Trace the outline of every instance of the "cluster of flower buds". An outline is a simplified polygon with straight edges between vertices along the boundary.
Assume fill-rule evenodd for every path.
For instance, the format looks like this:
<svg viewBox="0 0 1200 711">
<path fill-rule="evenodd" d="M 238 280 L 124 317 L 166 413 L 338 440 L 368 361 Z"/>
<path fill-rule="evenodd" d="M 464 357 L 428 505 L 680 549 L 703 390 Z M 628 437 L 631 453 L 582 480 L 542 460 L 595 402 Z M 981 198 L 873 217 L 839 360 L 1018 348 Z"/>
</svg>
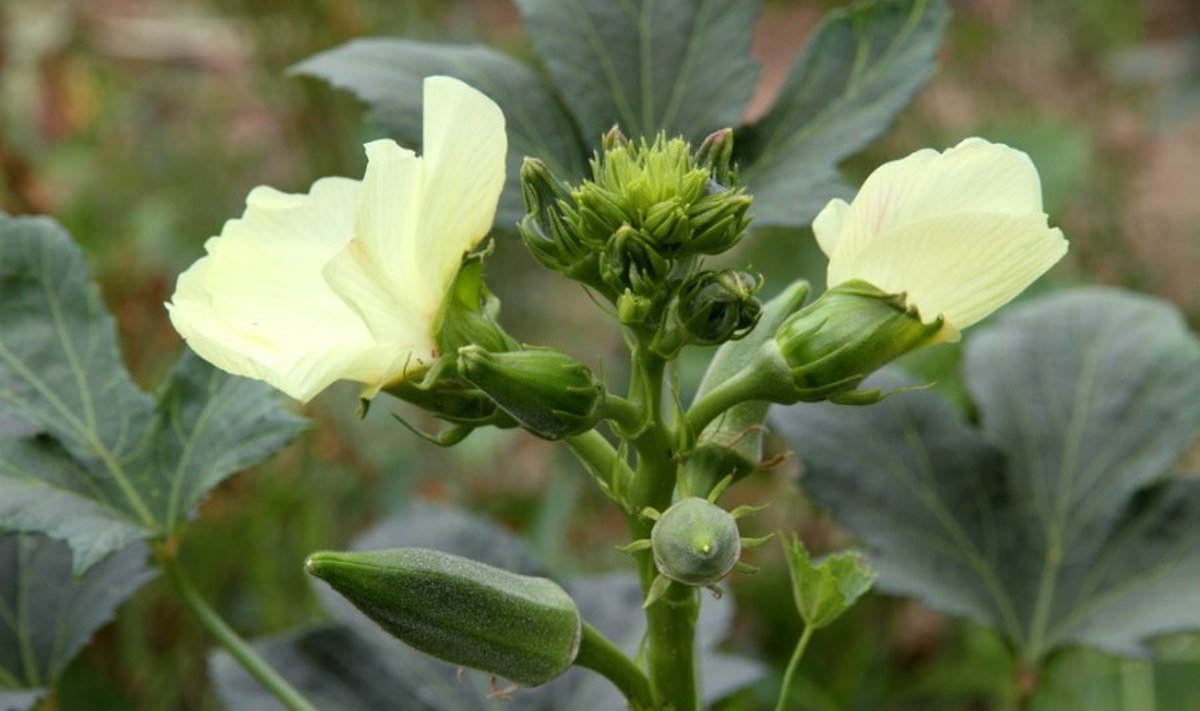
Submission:
<svg viewBox="0 0 1200 711">
<path fill-rule="evenodd" d="M 695 256 L 720 254 L 733 246 L 744 236 L 749 222 L 750 197 L 736 183 L 737 177 L 732 165 L 732 131 L 727 129 L 711 134 L 695 153 L 682 138 L 630 141 L 614 127 L 602 140 L 602 150 L 591 162 L 592 178 L 572 188 L 557 181 L 543 162 L 526 158 L 520 177 L 528 214 L 517 227 L 534 258 L 548 268 L 596 288 L 617 303 L 619 316 L 626 324 L 643 323 L 662 315 L 674 289 L 691 273 Z"/>
</svg>

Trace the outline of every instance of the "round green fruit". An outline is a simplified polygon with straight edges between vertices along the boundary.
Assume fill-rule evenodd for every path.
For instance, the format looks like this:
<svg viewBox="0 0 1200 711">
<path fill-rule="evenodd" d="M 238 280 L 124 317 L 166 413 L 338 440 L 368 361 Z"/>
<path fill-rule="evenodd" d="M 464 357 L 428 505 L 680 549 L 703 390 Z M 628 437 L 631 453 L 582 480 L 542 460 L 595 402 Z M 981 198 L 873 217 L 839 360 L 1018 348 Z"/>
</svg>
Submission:
<svg viewBox="0 0 1200 711">
<path fill-rule="evenodd" d="M 741 551 L 740 534 L 735 520 L 730 513 L 703 498 L 689 497 L 676 502 L 660 516 L 651 531 L 651 546 L 655 562 L 660 573 L 670 579 L 691 586 L 710 586 L 725 578 L 738 562 Z"/>
</svg>

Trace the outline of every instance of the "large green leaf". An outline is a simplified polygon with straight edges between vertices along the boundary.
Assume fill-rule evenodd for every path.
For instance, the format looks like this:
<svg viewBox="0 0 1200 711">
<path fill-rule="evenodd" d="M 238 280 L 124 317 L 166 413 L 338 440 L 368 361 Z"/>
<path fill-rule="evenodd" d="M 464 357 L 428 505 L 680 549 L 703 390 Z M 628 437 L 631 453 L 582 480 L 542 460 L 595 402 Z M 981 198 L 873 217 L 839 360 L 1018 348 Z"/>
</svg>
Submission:
<svg viewBox="0 0 1200 711">
<path fill-rule="evenodd" d="M 481 90 L 497 103 L 505 114 L 509 144 L 508 181 L 496 219 L 497 227 L 510 230 L 525 212 L 517 176 L 524 156 L 535 156 L 545 161 L 558 176 L 575 180 L 583 175 L 583 149 L 574 124 L 554 94 L 536 74 L 518 60 L 485 46 L 437 44 L 397 39 L 362 39 L 322 52 L 296 65 L 292 71 L 320 78 L 351 92 L 370 105 L 369 117 L 408 147 L 419 147 L 422 135 L 422 81 L 430 75 L 448 75 L 462 80 Z"/>
<path fill-rule="evenodd" d="M 504 709 L 515 711 L 621 711 L 628 706 L 610 682 L 587 670 L 575 669 L 536 689 L 521 689 L 510 702 L 488 698 L 492 680 L 481 672 L 465 671 L 425 656 L 391 638 L 324 585 L 318 584 L 317 591 L 337 622 L 333 624 L 291 632 L 254 643 L 268 660 L 322 709 L 375 710 L 478 711 Z M 376 526 L 355 543 L 355 549 L 407 546 L 434 548 L 524 573 L 545 574 L 524 543 L 499 527 L 460 511 L 429 505 L 415 505 Z M 644 637 L 644 618 L 639 612 L 643 596 L 632 572 L 583 576 L 564 583 L 585 618 L 632 656 Z M 697 628 L 705 701 L 712 702 L 756 680 L 762 673 L 761 665 L 746 659 L 716 652 L 714 647 L 728 635 L 734 607 L 728 595 L 721 600 L 705 601 Z M 221 696 L 229 707 L 251 711 L 276 711 L 283 708 L 222 650 L 213 654 L 209 665 Z"/>
<path fill-rule="evenodd" d="M 0 217 L 0 528 L 43 533 L 69 542 L 74 552 L 76 573 L 81 574 L 93 564 L 134 541 L 175 532 L 210 488 L 232 473 L 264 459 L 298 434 L 305 425 L 282 407 L 282 399 L 266 385 L 218 372 L 189 352 L 181 357 L 155 400 L 134 386 L 120 359 L 112 321 L 87 273 L 82 255 L 65 232 L 47 219 Z"/>
<path fill-rule="evenodd" d="M 153 574 L 146 564 L 147 550 L 143 545 L 135 545 L 111 556 L 94 566 L 82 578 L 73 575 L 70 549 L 64 544 L 43 536 L 27 534 L 0 534 L 0 710 L 30 708 L 47 688 L 53 684 L 97 629 L 107 622 L 118 607 Z"/>
<path fill-rule="evenodd" d="M 1003 631 L 1031 663 L 1062 645 L 1080 643 L 1124 654 L 1142 653 L 1148 636 L 1200 626 L 1200 481 L 1172 474 L 1171 468 L 1200 431 L 1200 345 L 1171 306 L 1113 290 L 1087 289 L 1049 297 L 1016 309 L 970 342 L 966 350 L 966 382 L 982 415 L 982 431 L 969 425 L 932 393 L 904 393 L 865 409 L 822 404 L 776 409 L 774 419 L 806 461 L 805 488 L 874 549 L 881 588 L 918 597 L 941 610 L 968 615 Z"/>
<path fill-rule="evenodd" d="M 754 196 L 756 225 L 804 226 L 831 197 L 845 196 L 850 191 L 841 180 L 836 164 L 861 149 L 887 128 L 933 71 L 933 60 L 949 15 L 943 0 L 873 0 L 830 12 L 822 21 L 795 62 L 774 105 L 763 118 L 738 135 L 736 145 L 744 179 Z"/>
<path fill-rule="evenodd" d="M 615 123 L 631 136 L 653 135 L 661 130 L 698 142 L 710 132 L 738 124 L 755 85 L 759 67 L 749 54 L 751 25 L 758 13 L 759 0 L 621 0 L 516 0 L 524 24 L 536 50 L 577 118 L 587 142 L 598 145 L 600 135 Z"/>
</svg>

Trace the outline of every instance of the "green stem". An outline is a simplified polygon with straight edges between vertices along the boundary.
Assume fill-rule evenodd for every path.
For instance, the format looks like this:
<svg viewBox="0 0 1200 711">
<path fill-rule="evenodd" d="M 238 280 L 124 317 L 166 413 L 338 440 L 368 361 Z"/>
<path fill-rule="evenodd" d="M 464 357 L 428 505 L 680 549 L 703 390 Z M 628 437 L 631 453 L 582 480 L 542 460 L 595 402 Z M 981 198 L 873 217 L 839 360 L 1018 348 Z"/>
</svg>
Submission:
<svg viewBox="0 0 1200 711">
<path fill-rule="evenodd" d="M 621 458 L 611 444 L 598 431 L 592 430 L 585 433 L 568 437 L 564 440 L 571 451 L 602 489 L 618 503 L 623 503 L 621 499 L 622 487 L 633 479 L 634 475 L 628 464 Z"/>
<path fill-rule="evenodd" d="M 646 424 L 632 442 L 638 454 L 638 466 L 629 497 L 628 525 L 632 539 L 649 539 L 652 522 L 641 517 L 639 512 L 648 507 L 663 511 L 671 504 L 677 481 L 677 464 L 672 435 L 665 423 L 662 400 L 665 360 L 652 352 L 648 347 L 652 334 L 641 334 L 634 352 L 630 390 L 631 400 L 640 406 L 646 417 Z M 665 595 L 647 609 L 647 661 L 651 689 L 657 708 L 669 708 L 675 711 L 694 711 L 699 708 L 694 647 L 699 604 L 694 588 L 673 583 Z M 643 595 L 648 594 L 651 585 L 659 574 L 650 551 L 636 553 Z"/>
<path fill-rule="evenodd" d="M 641 669 L 601 633 L 585 621 L 582 625 L 582 637 L 578 654 L 574 664 L 597 672 L 612 682 L 622 693 L 629 702 L 632 711 L 649 711 L 655 707 L 648 680 Z"/>
<path fill-rule="evenodd" d="M 786 669 L 775 711 L 784 711 L 787 707 L 788 694 L 796 670 L 812 635 L 814 628 L 810 625 L 806 625 Z"/>
<path fill-rule="evenodd" d="M 615 422 L 621 432 L 629 436 L 636 436 L 646 423 L 641 409 L 634 403 L 617 395 L 610 394 L 605 397 L 605 417 Z"/>
<path fill-rule="evenodd" d="M 172 546 L 164 546 L 159 549 L 158 558 L 161 566 L 184 601 L 204 626 L 244 669 L 286 707 L 292 711 L 318 711 L 285 680 L 226 623 L 208 604 L 200 595 L 179 565 Z"/>
<path fill-rule="evenodd" d="M 694 646 L 699 607 L 699 602 L 696 588 L 673 582 L 663 596 L 646 610 L 647 625 L 648 659 L 652 690 L 661 707 L 677 711 L 692 711 L 699 708 L 699 698 Z M 643 589 L 648 591 L 649 585 L 644 584 Z"/>
<path fill-rule="evenodd" d="M 687 430 L 698 435 L 712 421 L 736 405 L 750 401 L 770 401 L 772 393 L 782 395 L 788 392 L 787 386 L 791 384 L 790 375 L 788 382 L 781 386 L 777 378 L 769 374 L 764 374 L 760 368 L 747 367 L 707 392 L 690 407 L 686 415 Z"/>
</svg>

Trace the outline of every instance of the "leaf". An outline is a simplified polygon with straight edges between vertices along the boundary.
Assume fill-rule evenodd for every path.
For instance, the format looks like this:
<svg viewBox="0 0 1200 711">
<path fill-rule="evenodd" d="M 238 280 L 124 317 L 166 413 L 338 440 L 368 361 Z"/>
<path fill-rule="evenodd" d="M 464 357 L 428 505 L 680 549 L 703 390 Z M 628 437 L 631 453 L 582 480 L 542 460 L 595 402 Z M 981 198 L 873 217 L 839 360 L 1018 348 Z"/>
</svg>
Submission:
<svg viewBox="0 0 1200 711">
<path fill-rule="evenodd" d="M 320 78 L 335 86 L 349 91 L 370 105 L 369 118 L 391 133 L 398 141 L 411 148 L 419 148 L 422 138 L 422 81 L 429 75 L 448 75 L 467 82 L 490 97 L 505 113 L 509 144 L 507 183 L 496 218 L 496 227 L 510 231 L 525 212 L 519 185 L 519 169 L 524 156 L 540 157 L 560 178 L 577 179 L 584 174 L 583 148 L 572 120 L 554 94 L 532 70 L 512 57 L 484 46 L 435 44 L 416 41 L 378 38 L 356 40 L 310 57 L 294 66 L 291 72 Z"/>
<path fill-rule="evenodd" d="M 814 564 L 802 541 L 797 536 L 791 539 L 781 538 L 788 564 L 793 596 L 798 610 L 806 626 L 815 629 L 827 626 L 838 618 L 869 590 L 875 579 L 875 574 L 867 565 L 860 555 L 854 552 L 841 552 L 828 555 L 821 562 Z"/>
<path fill-rule="evenodd" d="M 680 135 L 696 144 L 712 131 L 737 125 L 755 87 L 759 66 L 749 55 L 751 27 L 760 7 L 757 0 L 696 0 L 688 3 L 671 0 L 516 0 L 522 20 L 536 50 L 579 123 L 584 138 L 591 147 L 598 146 L 600 136 L 615 123 L 629 136 L 652 136 L 663 129 L 671 136 Z"/>
<path fill-rule="evenodd" d="M 1029 663 L 1042 660 L 1052 649 L 1080 643 L 1123 654 L 1142 654 L 1148 636 L 1200 626 L 1200 479 L 1172 476 L 1170 469 L 1200 430 L 1200 346 L 1172 307 L 1151 299 L 1106 289 L 1086 289 L 1047 297 L 1014 310 L 966 345 L 966 382 L 982 414 L 982 432 L 964 423 L 949 406 L 930 393 L 905 393 L 868 408 L 845 408 L 826 404 L 776 409 L 775 420 L 806 461 L 805 488 L 872 547 L 882 589 L 916 596 L 937 609 L 972 617 L 1003 631 Z"/>
<path fill-rule="evenodd" d="M 461 711 L 505 709 L 516 711 L 623 711 L 628 705 L 609 681 L 589 671 L 576 668 L 542 687 L 519 690 L 510 702 L 488 699 L 492 682 L 484 673 L 461 670 L 423 655 L 395 641 L 334 594 L 316 590 L 337 621 L 332 625 L 296 631 L 254 642 L 273 665 L 321 708 L 342 709 Z M 420 503 L 392 516 L 354 543 L 355 550 L 404 546 L 430 547 L 527 574 L 544 573 L 523 542 L 497 526 L 462 511 Z M 585 618 L 630 655 L 635 654 L 643 636 L 642 595 L 635 575 L 622 572 L 582 576 L 564 584 Z M 721 601 L 704 601 L 698 625 L 698 643 L 706 702 L 712 702 L 760 678 L 763 667 L 752 660 L 712 652 L 732 626 L 733 604 L 728 594 Z M 222 650 L 210 656 L 210 670 L 220 695 L 229 708 L 278 711 L 281 707 Z"/>
<path fill-rule="evenodd" d="M 265 458 L 299 434 L 304 422 L 283 410 L 281 398 L 265 384 L 226 375 L 186 352 L 172 371 L 156 401 L 134 386 L 119 357 L 112 321 L 87 274 L 82 255 L 64 231 L 48 219 L 12 218 L 0 214 L 0 361 L 0 527 L 45 534 L 67 541 L 73 550 L 77 575 L 132 541 L 174 533 L 209 489 L 234 472 Z"/>
<path fill-rule="evenodd" d="M 744 167 L 741 174 L 754 197 L 756 226 L 805 226 L 832 197 L 843 197 L 853 192 L 842 182 L 836 164 L 858 151 L 885 130 L 934 70 L 934 57 L 949 15 L 944 0 L 873 0 L 829 12 L 794 63 L 774 105 L 763 118 L 737 135 L 737 158 Z"/>
<path fill-rule="evenodd" d="M 267 459 L 307 428 L 306 422 L 284 408 L 285 400 L 264 383 L 230 375 L 209 365 L 191 351 L 185 350 L 158 395 L 157 415 L 149 435 L 153 444 L 151 460 L 131 462 L 131 468 L 144 472 L 138 479 L 150 485 L 150 500 L 159 525 L 164 532 L 177 530 L 210 490 L 230 475 Z M 161 490 L 148 483 L 155 471 L 161 484 Z"/>
<path fill-rule="evenodd" d="M 147 549 L 138 543 L 101 561 L 80 578 L 73 576 L 70 551 L 65 544 L 43 536 L 11 533 L 0 537 L 0 709 L 30 708 L 48 687 L 52 686 L 97 629 L 104 625 L 123 602 L 154 575 L 146 563 Z"/>
</svg>

